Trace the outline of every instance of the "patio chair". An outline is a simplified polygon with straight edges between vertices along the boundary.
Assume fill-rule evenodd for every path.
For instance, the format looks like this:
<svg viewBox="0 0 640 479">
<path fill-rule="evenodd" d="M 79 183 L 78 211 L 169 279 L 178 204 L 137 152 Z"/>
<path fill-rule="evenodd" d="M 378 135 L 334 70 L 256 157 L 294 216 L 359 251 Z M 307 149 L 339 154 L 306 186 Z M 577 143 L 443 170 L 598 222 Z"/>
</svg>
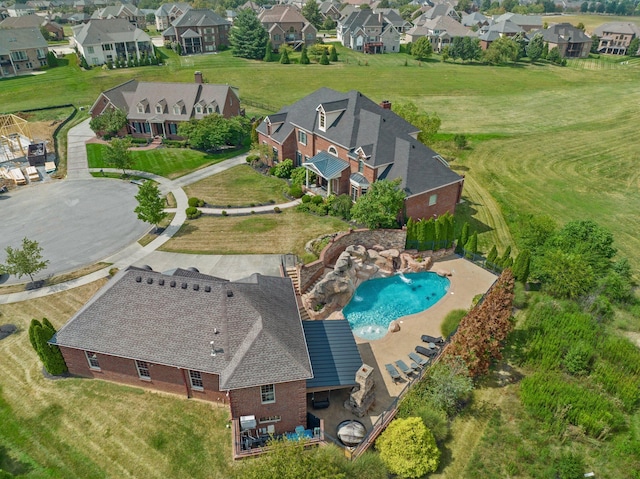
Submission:
<svg viewBox="0 0 640 479">
<path fill-rule="evenodd" d="M 435 357 L 438 353 L 439 352 L 435 349 L 429 349 L 422 346 L 415 346 L 415 351 L 420 354 L 429 358 Z"/>
<path fill-rule="evenodd" d="M 421 357 L 417 354 L 414 352 L 410 352 L 408 355 L 412 361 L 414 361 L 418 366 L 422 367 L 426 365 L 429 361 L 429 359 L 426 359 Z"/>
<path fill-rule="evenodd" d="M 441 345 L 445 342 L 443 338 L 441 337 L 435 337 L 428 335 L 422 335 L 421 338 L 422 341 L 428 343 L 433 343 L 436 345 Z"/>
<path fill-rule="evenodd" d="M 414 373 L 413 369 L 408 366 L 407 365 L 403 360 L 397 360 L 396 362 L 395 360 L 395 365 L 399 368 L 401 372 L 408 376 L 408 375 Z"/>
<path fill-rule="evenodd" d="M 385 364 L 385 368 L 395 383 L 397 381 L 401 379 L 401 375 L 400 374 L 395 367 L 391 364 Z"/>
</svg>

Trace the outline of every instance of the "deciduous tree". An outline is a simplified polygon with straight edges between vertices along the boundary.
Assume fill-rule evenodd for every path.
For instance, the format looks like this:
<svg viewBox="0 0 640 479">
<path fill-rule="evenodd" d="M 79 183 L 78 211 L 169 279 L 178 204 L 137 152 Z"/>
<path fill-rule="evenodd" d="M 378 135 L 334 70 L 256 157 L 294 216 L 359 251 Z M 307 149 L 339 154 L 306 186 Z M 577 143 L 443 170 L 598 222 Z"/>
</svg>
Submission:
<svg viewBox="0 0 640 479">
<path fill-rule="evenodd" d="M 145 181 L 139 188 L 138 194 L 135 197 L 138 202 L 138 205 L 134 211 L 137 215 L 138 219 L 155 226 L 157 231 L 157 225 L 168 215 L 164 210 L 164 200 L 161 196 L 158 186 L 153 181 Z"/>
<path fill-rule="evenodd" d="M 424 424 L 421 418 L 415 417 L 411 417 L 404 419 L 394 419 L 376 441 L 376 446 L 382 460 L 392 474 L 407 478 L 420 478 L 430 472 L 436 471 L 438 467 L 441 453 L 431 432 Z"/>
<path fill-rule="evenodd" d="M 104 159 L 106 163 L 118 169 L 122 169 L 124 175 L 126 175 L 126 169 L 131 169 L 134 164 L 133 156 L 129 150 L 131 146 L 131 141 L 128 139 L 123 139 L 113 138 L 104 152 Z"/>
<path fill-rule="evenodd" d="M 393 106 L 393 111 L 407 121 L 419 129 L 418 140 L 427 145 L 431 142 L 441 126 L 441 118 L 435 113 L 429 114 L 423 111 L 419 110 L 417 106 L 413 103 L 398 103 Z"/>
<path fill-rule="evenodd" d="M 96 117 L 90 120 L 90 127 L 96 134 L 100 134 L 107 137 L 111 137 L 117 135 L 118 132 L 126 126 L 127 122 L 126 114 L 123 110 L 116 108 L 108 108 Z"/>
<path fill-rule="evenodd" d="M 505 63 L 516 62 L 518 59 L 519 46 L 514 40 L 505 36 L 499 38 L 491 43 L 488 49 L 484 53 L 484 59 L 487 63 L 496 65 Z"/>
<path fill-rule="evenodd" d="M 425 60 L 431 57 L 433 50 L 432 45 L 428 37 L 420 37 L 412 44 L 411 49 L 411 55 L 418 60 Z"/>
<path fill-rule="evenodd" d="M 397 179 L 392 181 L 386 180 L 377 181 L 372 184 L 367 193 L 359 197 L 351 210 L 351 217 L 357 222 L 363 224 L 372 229 L 381 228 L 398 228 L 398 216 L 403 205 L 405 194 L 400 188 L 401 179 Z"/>
<path fill-rule="evenodd" d="M 544 44 L 543 36 L 540 34 L 535 34 L 533 38 L 530 41 L 526 48 L 526 52 L 528 57 L 532 63 L 534 63 L 541 58 L 543 52 Z"/>
<path fill-rule="evenodd" d="M 317 29 L 319 30 L 321 28 L 323 21 L 323 17 L 320 12 L 318 3 L 314 0 L 307 0 L 307 1 L 302 8 L 301 12 L 303 17 Z"/>
<path fill-rule="evenodd" d="M 50 260 L 42 260 L 42 249 L 37 241 L 29 239 L 25 237 L 22 241 L 22 248 L 13 248 L 10 246 L 5 247 L 6 257 L 6 265 L 0 265 L 0 272 L 7 274 L 16 275 L 19 279 L 24 275 L 28 275 L 33 283 L 33 275 L 45 269 Z"/>
</svg>

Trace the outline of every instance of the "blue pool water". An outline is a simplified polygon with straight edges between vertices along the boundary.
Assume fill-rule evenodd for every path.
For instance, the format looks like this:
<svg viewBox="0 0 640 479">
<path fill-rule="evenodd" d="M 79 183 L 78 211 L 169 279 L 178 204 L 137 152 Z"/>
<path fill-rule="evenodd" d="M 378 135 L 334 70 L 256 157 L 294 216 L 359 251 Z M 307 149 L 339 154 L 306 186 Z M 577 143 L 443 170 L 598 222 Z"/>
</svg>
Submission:
<svg viewBox="0 0 640 479">
<path fill-rule="evenodd" d="M 356 290 L 351 300 L 343 310 L 344 315 L 348 321 L 354 334 L 363 339 L 379 339 L 386 335 L 390 322 L 400 317 L 420 312 L 432 306 L 446 294 L 450 284 L 448 278 L 439 276 L 432 272 L 422 272 L 369 280 L 361 284 Z"/>
</svg>

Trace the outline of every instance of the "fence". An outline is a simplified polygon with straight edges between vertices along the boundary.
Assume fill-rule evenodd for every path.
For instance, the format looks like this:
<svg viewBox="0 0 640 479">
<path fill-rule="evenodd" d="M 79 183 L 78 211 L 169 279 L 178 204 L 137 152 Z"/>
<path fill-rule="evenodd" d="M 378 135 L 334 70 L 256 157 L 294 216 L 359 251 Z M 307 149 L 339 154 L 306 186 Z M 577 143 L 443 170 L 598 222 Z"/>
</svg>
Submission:
<svg viewBox="0 0 640 479">
<path fill-rule="evenodd" d="M 243 98 L 242 101 L 243 104 L 246 105 L 266 111 L 276 112 L 280 109 L 278 107 L 262 102 L 251 100 L 252 99 Z"/>
<path fill-rule="evenodd" d="M 487 261 L 485 257 L 479 254 L 468 251 L 463 248 L 460 256 L 465 259 L 481 267 L 486 270 L 498 275 L 502 272 L 504 268 L 497 264 L 492 262 Z"/>
</svg>

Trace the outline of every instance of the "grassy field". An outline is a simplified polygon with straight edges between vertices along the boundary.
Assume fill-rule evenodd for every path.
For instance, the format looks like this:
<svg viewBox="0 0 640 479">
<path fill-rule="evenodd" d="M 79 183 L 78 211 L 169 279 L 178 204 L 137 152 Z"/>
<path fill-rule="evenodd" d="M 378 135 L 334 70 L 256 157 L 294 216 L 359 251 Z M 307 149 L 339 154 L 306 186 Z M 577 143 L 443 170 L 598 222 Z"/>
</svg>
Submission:
<svg viewBox="0 0 640 479">
<path fill-rule="evenodd" d="M 196 197 L 203 200 L 210 205 L 222 207 L 247 207 L 255 204 L 282 203 L 288 201 L 283 195 L 283 191 L 286 186 L 286 181 L 272 177 L 267 177 L 257 172 L 247 165 L 240 165 L 190 185 L 184 188 L 188 197 Z"/>
<path fill-rule="evenodd" d="M 248 147 L 223 153 L 211 154 L 200 151 L 181 148 L 159 148 L 151 150 L 133 150 L 132 155 L 134 162 L 133 169 L 150 172 L 170 179 L 174 179 L 193 171 L 202 168 L 218 163 L 224 160 L 242 153 L 248 151 Z M 103 159 L 103 152 L 109 146 L 99 143 L 91 143 L 86 146 L 89 168 L 106 168 L 111 167 Z"/>
<path fill-rule="evenodd" d="M 52 381 L 43 378 L 39 361 L 29 343 L 27 329 L 31 319 L 47 317 L 58 328 L 104 284 L 104 280 L 86 286 L 36 300 L 2 306 L 0 324 L 10 323 L 18 326 L 19 332 L 0 341 L 0 461 L 1 467 L 27 478 L 50 478 L 73 479 L 120 477 L 158 478 L 177 477 L 204 478 L 228 478 L 230 451 L 230 435 L 226 425 L 229 418 L 227 409 L 206 403 L 95 380 L 71 379 Z"/>
<path fill-rule="evenodd" d="M 161 247 L 161 251 L 187 253 L 238 254 L 250 252 L 254 254 L 278 254 L 293 253 L 303 256 L 306 242 L 320 235 L 348 229 L 348 224 L 334 217 L 318 217 L 298 212 L 292 209 L 288 209 L 279 214 L 265 214 L 246 216 L 223 217 L 203 216 L 195 220 L 187 220 L 175 236 Z"/>
<path fill-rule="evenodd" d="M 578 13 L 576 14 L 568 14 L 552 16 L 544 16 L 543 21 L 549 24 L 567 22 L 575 26 L 579 23 L 583 23 L 585 26 L 585 32 L 590 33 L 597 27 L 605 23 L 617 22 L 634 23 L 640 26 L 640 18 L 636 17 L 608 15 L 604 16 L 603 15 L 585 14 Z"/>
</svg>

